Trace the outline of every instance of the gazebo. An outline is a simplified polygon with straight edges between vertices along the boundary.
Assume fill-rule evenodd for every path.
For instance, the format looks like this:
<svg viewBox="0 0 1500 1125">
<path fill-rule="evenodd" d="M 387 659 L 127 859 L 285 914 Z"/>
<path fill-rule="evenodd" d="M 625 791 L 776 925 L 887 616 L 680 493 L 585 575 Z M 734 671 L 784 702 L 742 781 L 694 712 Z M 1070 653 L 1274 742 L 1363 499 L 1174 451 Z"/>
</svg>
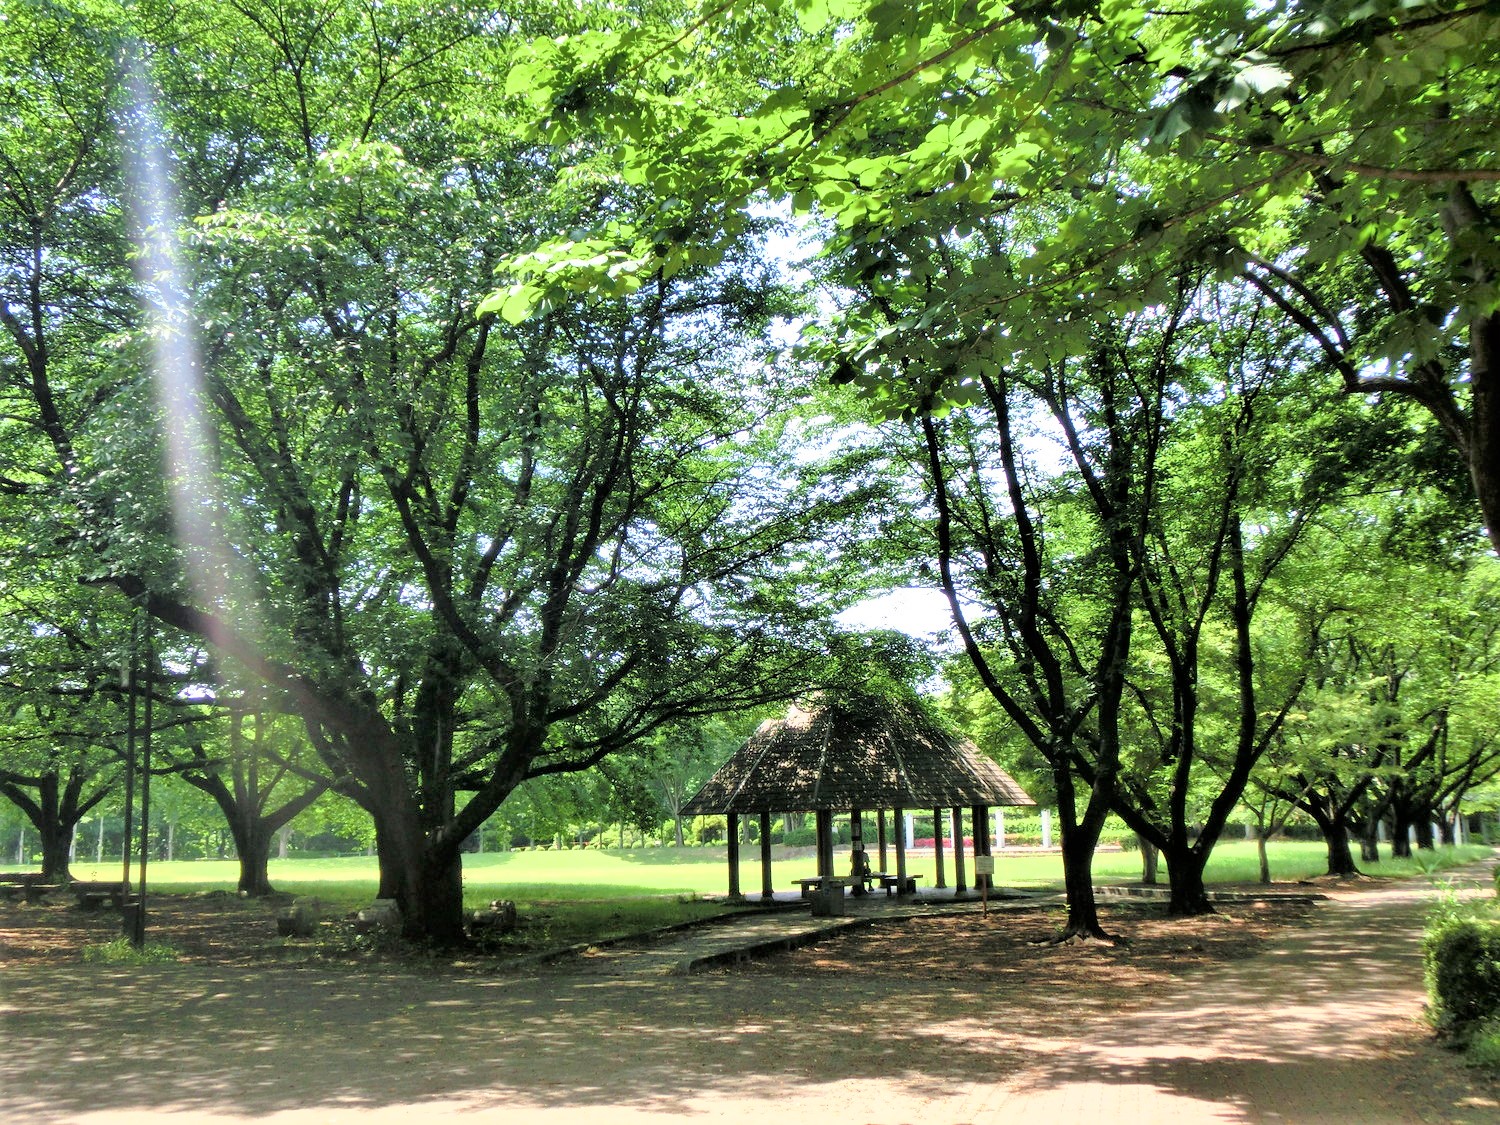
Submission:
<svg viewBox="0 0 1500 1125">
<path fill-rule="evenodd" d="M 975 855 L 990 855 L 989 815 L 992 807 L 1035 805 L 1018 784 L 971 742 L 930 717 L 918 701 L 854 697 L 807 706 L 793 705 L 784 719 L 766 721 L 684 807 L 685 815 L 727 815 L 729 895 L 742 898 L 739 875 L 739 817 L 759 815 L 763 901 L 774 898 L 771 859 L 771 819 L 774 814 L 815 813 L 818 880 L 835 879 L 832 823 L 835 812 L 850 812 L 852 847 L 863 848 L 863 813 L 874 813 L 878 828 L 880 873 L 887 871 L 886 809 L 895 813 L 895 874 L 884 881 L 901 893 L 911 893 L 915 882 L 907 876 L 906 839 L 902 826 L 906 809 L 933 810 L 937 888 L 946 887 L 943 840 L 944 810 L 952 810 L 955 894 L 966 891 L 963 812 L 970 811 Z M 988 887 L 990 876 L 976 874 L 974 888 Z"/>
</svg>

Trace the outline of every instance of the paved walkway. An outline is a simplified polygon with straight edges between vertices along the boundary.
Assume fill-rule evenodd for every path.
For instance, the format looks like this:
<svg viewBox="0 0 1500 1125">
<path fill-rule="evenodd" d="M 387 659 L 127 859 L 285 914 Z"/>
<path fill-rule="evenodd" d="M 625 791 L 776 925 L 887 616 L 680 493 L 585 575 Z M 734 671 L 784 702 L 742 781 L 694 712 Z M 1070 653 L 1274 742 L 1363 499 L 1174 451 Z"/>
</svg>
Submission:
<svg viewBox="0 0 1500 1125">
<path fill-rule="evenodd" d="M 692 925 L 673 935 L 655 938 L 648 943 L 628 941 L 593 947 L 572 960 L 552 959 L 556 963 L 597 976 L 685 975 L 812 944 L 839 932 L 906 917 L 980 912 L 985 904 L 971 893 L 957 898 L 951 891 L 925 891 L 915 896 L 845 895 L 843 915 L 814 917 L 797 895 L 781 896 L 774 908 L 729 916 L 717 923 Z M 1008 897 L 991 899 L 987 907 L 993 911 L 1061 900 L 1061 895 L 1048 893 L 1027 894 L 1012 892 Z"/>
<path fill-rule="evenodd" d="M 1128 1015 L 1058 1018 L 1045 1001 L 1001 1007 L 954 980 L 772 979 L 760 974 L 663 975 L 660 963 L 631 972 L 550 971 L 533 975 L 462 977 L 277 966 L 255 976 L 181 964 L 122 972 L 73 966 L 0 975 L 0 1120 L 37 1125 L 226 1122 L 266 1125 L 380 1125 L 454 1118 L 483 1125 L 598 1121 L 626 1125 L 669 1118 L 707 1122 L 994 1123 L 1015 1121 L 1375 1123 L 1500 1121 L 1494 1083 L 1472 1082 L 1417 1021 L 1422 1000 L 1417 942 L 1431 887 L 1387 886 L 1335 897 L 1306 928 L 1286 934 L 1253 959 L 1208 969 Z"/>
</svg>

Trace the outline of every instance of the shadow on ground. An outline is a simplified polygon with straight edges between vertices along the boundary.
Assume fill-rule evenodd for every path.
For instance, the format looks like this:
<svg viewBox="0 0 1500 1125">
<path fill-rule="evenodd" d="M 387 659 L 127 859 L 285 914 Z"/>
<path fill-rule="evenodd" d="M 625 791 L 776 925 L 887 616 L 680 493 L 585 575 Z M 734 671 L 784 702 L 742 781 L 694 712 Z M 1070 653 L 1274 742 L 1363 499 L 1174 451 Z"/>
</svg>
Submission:
<svg viewBox="0 0 1500 1125">
<path fill-rule="evenodd" d="M 1412 1018 L 1420 977 L 1414 937 L 1423 907 L 1420 898 L 1373 895 L 1327 908 L 1313 925 L 1255 957 L 1120 998 L 1103 1012 L 1087 998 L 977 989 L 957 964 L 948 973 L 780 975 L 773 969 L 684 978 L 596 978 L 575 973 L 439 975 L 406 970 L 281 965 L 234 971 L 184 964 L 131 969 L 43 966 L 3 978 L 0 1117 L 36 1123 L 145 1110 L 258 1117 L 296 1109 L 360 1111 L 447 1101 L 474 1111 L 505 1108 L 633 1111 L 650 1114 L 701 1114 L 706 1098 L 777 1104 L 818 1090 L 867 1091 L 866 1120 L 964 1099 L 989 1111 L 1018 1104 L 1071 1110 L 1068 1094 L 1086 1090 L 1104 1111 L 1114 1098 L 1159 1098 L 1189 1106 L 1187 1120 L 1262 1120 L 1268 1105 L 1289 1121 L 1494 1121 L 1498 1104 L 1475 1091 Z M 1019 940 L 1020 934 L 997 927 L 996 940 Z"/>
</svg>

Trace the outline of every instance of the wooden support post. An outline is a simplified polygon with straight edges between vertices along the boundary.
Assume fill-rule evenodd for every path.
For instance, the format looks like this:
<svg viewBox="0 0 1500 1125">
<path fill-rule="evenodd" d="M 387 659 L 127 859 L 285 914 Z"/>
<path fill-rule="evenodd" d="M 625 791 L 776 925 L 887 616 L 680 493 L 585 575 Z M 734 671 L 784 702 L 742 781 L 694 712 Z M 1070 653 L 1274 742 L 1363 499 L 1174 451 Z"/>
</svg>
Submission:
<svg viewBox="0 0 1500 1125">
<path fill-rule="evenodd" d="M 816 829 L 817 873 L 820 877 L 830 877 L 834 874 L 833 869 L 832 814 L 831 810 L 821 809 L 815 812 Z"/>
<path fill-rule="evenodd" d="M 893 813 L 896 836 L 896 873 L 898 881 L 897 888 L 898 895 L 907 893 L 906 847 L 904 813 L 903 809 L 897 808 Z"/>
<path fill-rule="evenodd" d="M 855 807 L 850 810 L 851 840 L 851 856 L 850 877 L 870 871 L 867 854 L 864 854 L 862 809 Z M 856 896 L 862 896 L 865 892 L 865 886 L 861 883 L 852 886 L 851 891 Z M 856 868 L 856 861 L 859 856 L 863 856 L 862 870 Z"/>
<path fill-rule="evenodd" d="M 963 823 L 962 808 L 955 807 L 952 811 L 954 833 L 953 834 L 955 881 L 955 895 L 962 895 L 967 889 L 965 867 L 963 835 Z"/>
<path fill-rule="evenodd" d="M 729 896 L 733 901 L 743 898 L 740 886 L 739 857 L 739 827 L 737 814 L 731 813 L 727 815 L 727 842 L 729 877 Z"/>
<path fill-rule="evenodd" d="M 946 888 L 943 841 L 942 810 L 934 808 L 933 813 L 934 837 L 934 846 L 936 869 L 936 880 L 934 884 L 936 888 Z"/>
<path fill-rule="evenodd" d="M 774 899 L 772 873 L 771 842 L 771 815 L 768 811 L 761 813 L 759 822 L 762 883 L 761 900 L 769 902 Z"/>
<path fill-rule="evenodd" d="M 887 839 L 885 810 L 877 810 L 879 861 L 879 869 L 883 872 L 887 871 Z"/>
<path fill-rule="evenodd" d="M 986 806 L 974 805 L 971 811 L 974 856 L 990 855 L 990 827 Z M 987 891 L 992 885 L 992 876 L 976 873 L 974 884 L 976 889 Z"/>
</svg>

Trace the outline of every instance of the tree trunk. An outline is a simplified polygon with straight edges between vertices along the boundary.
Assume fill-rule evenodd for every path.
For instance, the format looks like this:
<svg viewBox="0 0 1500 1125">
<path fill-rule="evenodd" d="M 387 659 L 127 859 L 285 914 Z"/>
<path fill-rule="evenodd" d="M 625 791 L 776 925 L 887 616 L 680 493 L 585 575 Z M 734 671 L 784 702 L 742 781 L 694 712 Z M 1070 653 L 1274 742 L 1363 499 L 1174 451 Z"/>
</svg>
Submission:
<svg viewBox="0 0 1500 1125">
<path fill-rule="evenodd" d="M 44 830 L 39 832 L 42 855 L 42 880 L 47 883 L 66 883 L 71 881 L 69 862 L 73 833 L 73 825 L 63 823 L 60 819 L 49 818 Z"/>
<path fill-rule="evenodd" d="M 462 896 L 462 872 L 460 851 L 439 840 L 429 841 L 422 830 L 420 815 L 413 797 L 403 789 L 387 788 L 385 802 L 372 790 L 371 809 L 376 829 L 376 844 L 380 873 L 379 897 L 393 899 L 401 911 L 403 935 L 410 940 L 428 942 L 447 948 L 465 941 Z"/>
<path fill-rule="evenodd" d="M 1261 885 L 1270 885 L 1272 881 L 1271 871 L 1269 866 L 1267 845 L 1268 839 L 1267 833 L 1263 830 L 1256 833 L 1256 838 L 1259 880 Z"/>
<path fill-rule="evenodd" d="M 1083 841 L 1079 832 L 1070 832 L 1065 824 L 1063 830 L 1062 854 L 1068 914 L 1064 928 L 1059 937 L 1060 941 L 1078 937 L 1113 940 L 1104 930 L 1099 919 L 1092 881 L 1092 862 L 1094 846 Z"/>
<path fill-rule="evenodd" d="M 1099 919 L 1092 878 L 1092 862 L 1104 822 L 1110 806 L 1109 795 L 1113 787 L 1113 778 L 1106 781 L 1096 778 L 1092 794 L 1083 818 L 1078 819 L 1071 770 L 1055 764 L 1053 771 L 1057 786 L 1057 798 L 1062 839 L 1061 847 L 1068 912 L 1066 923 L 1056 940 L 1061 942 L 1076 938 L 1093 939 L 1114 943 L 1116 939 L 1104 930 Z"/>
<path fill-rule="evenodd" d="M 272 833 L 267 831 L 257 817 L 252 824 L 239 824 L 232 826 L 239 867 L 238 893 L 248 897 L 262 897 L 275 893 L 268 876 L 269 853 Z"/>
<path fill-rule="evenodd" d="M 1391 855 L 1395 858 L 1411 858 L 1411 823 L 1407 814 L 1400 809 L 1394 809 L 1392 817 Z"/>
<path fill-rule="evenodd" d="M 1172 847 L 1164 853 L 1168 874 L 1170 892 L 1168 913 L 1174 916 L 1188 917 L 1214 913 L 1214 909 L 1209 901 L 1204 880 L 1207 852 L 1201 853 L 1190 847 Z"/>
<path fill-rule="evenodd" d="M 683 819 L 680 813 L 674 816 L 674 823 L 675 841 L 676 847 L 680 849 L 684 847 L 684 836 Z"/>
<path fill-rule="evenodd" d="M 1327 874 L 1336 877 L 1358 876 L 1360 872 L 1352 857 L 1347 820 L 1341 815 L 1328 818 L 1326 823 L 1319 823 L 1324 835 L 1327 848 Z"/>
<path fill-rule="evenodd" d="M 1432 817 L 1426 814 L 1424 809 L 1424 815 L 1416 818 L 1417 846 L 1419 850 L 1432 851 L 1435 846 L 1435 838 Z"/>
<path fill-rule="evenodd" d="M 1156 846 L 1138 832 L 1136 838 L 1140 850 L 1142 863 L 1142 873 L 1141 882 L 1145 885 L 1156 885 L 1158 881 L 1159 858 L 1160 854 Z"/>
<path fill-rule="evenodd" d="M 1379 816 L 1370 816 L 1362 826 L 1360 833 L 1360 853 L 1362 862 L 1378 863 L 1380 859 L 1378 835 L 1382 821 Z"/>
<path fill-rule="evenodd" d="M 1467 459 L 1471 478 L 1493 549 L 1500 556 L 1500 313 L 1490 311 L 1474 316 L 1469 328 L 1470 360 L 1468 374 L 1469 417 Z M 1445 219 L 1450 226 L 1450 237 L 1459 232 L 1488 231 L 1474 246 L 1493 246 L 1493 221 L 1477 203 L 1466 185 L 1458 184 L 1451 188 Z M 1478 250 L 1470 268 L 1491 284 L 1495 280 L 1493 265 L 1479 266 Z"/>
<path fill-rule="evenodd" d="M 466 939 L 463 910 L 461 854 L 455 849 L 429 847 L 422 860 L 423 876 L 413 897 L 417 909 L 411 913 L 403 904 L 404 933 L 408 938 L 424 940 L 437 946 L 449 948 L 463 944 Z"/>
</svg>

